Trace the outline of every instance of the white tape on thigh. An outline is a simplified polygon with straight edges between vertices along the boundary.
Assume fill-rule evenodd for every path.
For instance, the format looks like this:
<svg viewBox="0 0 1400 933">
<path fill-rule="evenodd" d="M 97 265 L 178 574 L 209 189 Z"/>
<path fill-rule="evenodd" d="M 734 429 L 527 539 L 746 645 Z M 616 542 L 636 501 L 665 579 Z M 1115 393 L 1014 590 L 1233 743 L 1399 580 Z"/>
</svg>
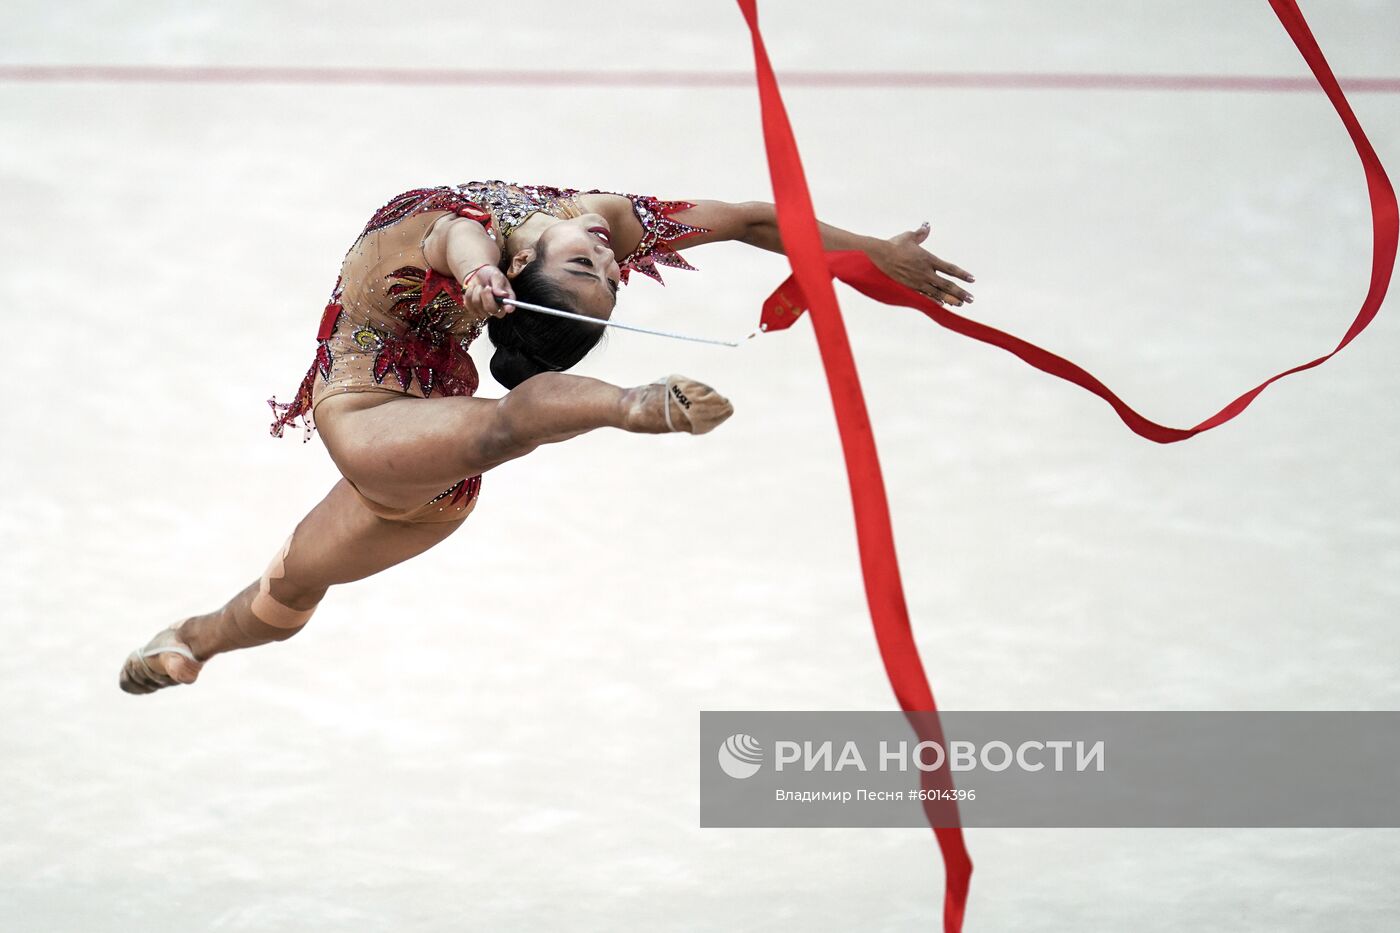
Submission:
<svg viewBox="0 0 1400 933">
<path fill-rule="evenodd" d="M 296 610 L 283 604 L 275 599 L 270 592 L 271 580 L 285 578 L 285 561 L 291 546 L 292 536 L 289 536 L 278 554 L 269 565 L 259 582 L 259 591 L 254 597 L 250 607 L 253 614 L 257 619 L 272 627 L 290 629 L 303 627 L 316 609 Z"/>
</svg>

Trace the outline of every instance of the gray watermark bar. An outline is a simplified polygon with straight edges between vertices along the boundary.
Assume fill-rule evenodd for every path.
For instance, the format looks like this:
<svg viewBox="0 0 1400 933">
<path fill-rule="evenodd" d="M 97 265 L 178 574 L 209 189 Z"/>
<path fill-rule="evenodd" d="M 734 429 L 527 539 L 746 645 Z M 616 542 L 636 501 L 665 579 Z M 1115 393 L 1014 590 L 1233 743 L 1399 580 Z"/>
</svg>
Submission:
<svg viewBox="0 0 1400 933">
<path fill-rule="evenodd" d="M 939 715 L 846 711 L 702 711 L 700 741 L 701 827 L 1134 827 L 1400 827 L 1400 712 L 1337 712 L 947 711 Z"/>
</svg>

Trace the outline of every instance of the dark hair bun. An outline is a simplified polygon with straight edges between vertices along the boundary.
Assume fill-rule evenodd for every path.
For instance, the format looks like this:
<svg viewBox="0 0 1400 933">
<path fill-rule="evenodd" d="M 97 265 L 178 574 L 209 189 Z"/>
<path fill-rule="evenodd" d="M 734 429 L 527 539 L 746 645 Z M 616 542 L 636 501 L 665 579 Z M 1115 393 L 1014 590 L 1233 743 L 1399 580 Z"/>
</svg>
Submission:
<svg viewBox="0 0 1400 933">
<path fill-rule="evenodd" d="M 490 370 L 494 379 L 507 389 L 513 389 L 528 378 L 542 371 L 537 362 L 515 347 L 505 346 L 498 346 L 490 360 Z"/>
</svg>

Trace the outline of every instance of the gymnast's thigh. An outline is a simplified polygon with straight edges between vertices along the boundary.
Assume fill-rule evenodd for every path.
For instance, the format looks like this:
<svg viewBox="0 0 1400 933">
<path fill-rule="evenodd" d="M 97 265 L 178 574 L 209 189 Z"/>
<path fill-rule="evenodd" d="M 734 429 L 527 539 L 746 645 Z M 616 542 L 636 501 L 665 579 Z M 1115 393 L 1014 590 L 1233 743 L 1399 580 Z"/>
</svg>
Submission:
<svg viewBox="0 0 1400 933">
<path fill-rule="evenodd" d="M 479 474 L 497 428 L 498 400 L 462 396 L 429 398 L 383 393 L 346 393 L 319 401 L 315 414 L 317 428 L 337 468 L 368 498 L 391 508 L 418 507 L 466 477 Z"/>
<path fill-rule="evenodd" d="M 465 521 L 431 522 L 394 521 L 377 516 L 364 505 L 361 496 L 342 478 L 297 526 L 286 546 L 283 561 L 284 577 L 273 581 L 273 597 L 279 597 L 279 588 L 289 595 L 319 591 L 333 585 L 362 579 L 423 553 L 453 534 Z"/>
</svg>

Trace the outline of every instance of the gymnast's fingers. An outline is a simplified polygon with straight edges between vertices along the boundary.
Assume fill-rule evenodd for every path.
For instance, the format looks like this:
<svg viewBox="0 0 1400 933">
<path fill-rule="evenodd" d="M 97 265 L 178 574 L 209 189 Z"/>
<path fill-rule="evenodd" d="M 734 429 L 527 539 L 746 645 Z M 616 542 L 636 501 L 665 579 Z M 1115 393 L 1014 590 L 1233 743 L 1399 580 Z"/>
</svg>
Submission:
<svg viewBox="0 0 1400 933">
<path fill-rule="evenodd" d="M 489 287 L 483 287 L 480 296 L 481 306 L 484 314 L 489 317 L 503 317 L 512 310 L 514 306 L 506 305 L 500 301 L 495 291 Z"/>
<path fill-rule="evenodd" d="M 970 283 L 975 281 L 975 277 L 971 274 L 959 267 L 936 256 L 932 256 L 934 263 L 934 267 L 939 271 Z"/>
<path fill-rule="evenodd" d="M 944 292 L 931 287 L 923 289 L 921 293 L 940 304 L 945 305 L 961 306 L 962 302 L 955 297 L 945 292 Z"/>
<path fill-rule="evenodd" d="M 515 305 L 509 305 L 504 303 L 504 299 L 512 299 L 515 297 L 513 288 L 508 278 L 502 275 L 498 284 L 493 284 L 493 290 L 497 300 L 502 308 L 504 313 L 512 313 L 515 309 Z"/>
<path fill-rule="evenodd" d="M 958 286 L 947 280 L 934 275 L 926 287 L 925 292 L 933 291 L 941 294 L 954 304 L 960 305 L 973 302 L 973 296 Z M 938 300 L 946 300 L 942 298 Z"/>
<path fill-rule="evenodd" d="M 504 304 L 502 299 L 515 297 L 508 278 L 497 269 L 493 269 L 480 281 L 480 290 L 477 296 L 479 312 L 486 317 L 501 317 L 514 311 L 514 306 Z"/>
<path fill-rule="evenodd" d="M 497 309 L 490 289 L 480 282 L 474 284 L 472 290 L 467 296 L 467 303 L 473 313 L 482 319 L 492 316 Z"/>
<path fill-rule="evenodd" d="M 499 293 L 488 288 L 485 293 L 485 299 L 490 307 L 489 314 L 494 317 L 503 317 L 515 311 L 515 305 L 507 304 L 501 299 L 507 297 L 513 297 L 513 293 L 509 296 L 503 293 Z"/>
</svg>

